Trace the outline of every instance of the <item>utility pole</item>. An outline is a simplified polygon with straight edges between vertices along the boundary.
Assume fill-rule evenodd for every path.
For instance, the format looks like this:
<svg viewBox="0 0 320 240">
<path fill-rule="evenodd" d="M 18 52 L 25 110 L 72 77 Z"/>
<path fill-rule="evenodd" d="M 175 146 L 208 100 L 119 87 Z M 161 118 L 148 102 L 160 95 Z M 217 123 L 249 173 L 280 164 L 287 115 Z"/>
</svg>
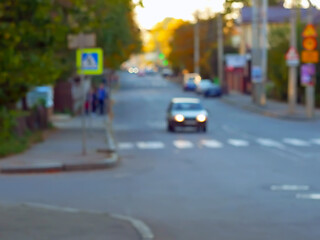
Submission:
<svg viewBox="0 0 320 240">
<path fill-rule="evenodd" d="M 296 105 L 297 92 L 296 88 L 297 82 L 297 67 L 295 66 L 290 66 L 289 68 L 289 72 L 288 93 L 289 114 L 293 114 L 295 113 Z M 291 16 L 290 20 L 291 28 L 291 33 L 290 44 L 291 48 L 297 49 L 297 45 L 296 26 L 296 9 L 295 0 L 293 0 L 291 8 Z"/>
<path fill-rule="evenodd" d="M 218 14 L 217 24 L 218 34 L 217 33 L 218 39 L 217 38 L 218 46 L 218 75 L 220 83 L 224 92 L 227 92 L 226 85 L 224 79 L 224 53 L 223 34 L 223 17 L 221 13 Z"/>
<path fill-rule="evenodd" d="M 199 64 L 200 56 L 200 48 L 199 31 L 199 13 L 197 10 L 194 15 L 196 21 L 194 27 L 194 73 L 196 73 L 200 74 L 200 68 Z"/>
<path fill-rule="evenodd" d="M 315 101 L 314 84 L 316 84 L 316 75 L 315 73 L 312 77 L 312 82 L 311 84 L 307 84 L 305 92 L 306 94 L 306 106 L 307 116 L 308 118 L 312 118 L 314 117 Z M 308 24 L 312 24 L 313 20 L 313 15 L 312 10 L 313 12 L 313 6 L 310 0 L 308 0 L 309 3 L 308 16 L 307 20 Z"/>
<path fill-rule="evenodd" d="M 261 29 L 262 29 L 260 37 L 261 48 L 262 54 L 262 82 L 260 96 L 260 102 L 261 106 L 266 104 L 265 85 L 268 79 L 267 80 L 268 73 L 267 75 L 268 53 L 268 0 L 262 0 L 261 16 L 262 16 L 262 25 Z"/>
<path fill-rule="evenodd" d="M 262 60 L 261 41 L 260 43 L 261 37 L 260 38 L 261 33 L 260 24 L 259 25 L 261 19 L 259 16 L 261 8 L 261 0 L 252 0 L 252 39 L 251 58 L 252 68 L 251 72 L 252 86 L 252 99 L 254 103 L 259 105 L 263 105 L 262 96 L 263 92 L 263 79 Z"/>
<path fill-rule="evenodd" d="M 86 149 L 87 147 L 87 131 L 86 120 L 85 103 L 87 95 L 86 89 L 85 86 L 85 75 L 81 73 L 80 76 L 80 82 L 82 90 L 82 105 L 81 112 L 82 114 L 81 119 L 82 137 L 82 155 L 86 155 L 87 153 Z M 86 42 L 85 35 L 81 33 L 82 34 L 79 34 L 78 46 L 81 51 L 86 46 Z"/>
</svg>

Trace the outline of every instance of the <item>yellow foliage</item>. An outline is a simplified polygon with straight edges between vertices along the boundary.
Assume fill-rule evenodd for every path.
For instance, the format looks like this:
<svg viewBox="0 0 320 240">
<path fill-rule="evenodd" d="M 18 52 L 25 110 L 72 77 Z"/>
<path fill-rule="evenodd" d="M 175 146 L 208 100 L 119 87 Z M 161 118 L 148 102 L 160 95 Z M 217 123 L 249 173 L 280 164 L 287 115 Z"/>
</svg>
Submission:
<svg viewBox="0 0 320 240">
<path fill-rule="evenodd" d="M 145 52 L 156 52 L 154 51 L 160 52 L 164 54 L 166 58 L 168 57 L 171 51 L 170 42 L 175 31 L 178 28 L 183 24 L 185 23 L 185 21 L 181 19 L 167 18 L 161 22 L 157 23 L 149 32 L 149 38 L 146 42 L 143 48 Z"/>
</svg>

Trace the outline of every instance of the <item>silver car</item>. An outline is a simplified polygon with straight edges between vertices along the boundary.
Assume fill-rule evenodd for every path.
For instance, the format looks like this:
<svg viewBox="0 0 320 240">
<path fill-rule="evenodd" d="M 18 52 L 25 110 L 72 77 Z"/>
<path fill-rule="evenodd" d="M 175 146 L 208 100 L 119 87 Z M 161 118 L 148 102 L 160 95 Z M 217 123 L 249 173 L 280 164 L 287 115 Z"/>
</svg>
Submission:
<svg viewBox="0 0 320 240">
<path fill-rule="evenodd" d="M 197 131 L 201 131 L 206 132 L 207 128 L 207 123 L 208 113 L 202 105 L 200 99 L 196 98 L 173 98 L 170 103 L 167 112 L 167 130 L 170 132 L 174 132 L 177 127 L 187 127 L 189 126 L 196 127 Z"/>
</svg>

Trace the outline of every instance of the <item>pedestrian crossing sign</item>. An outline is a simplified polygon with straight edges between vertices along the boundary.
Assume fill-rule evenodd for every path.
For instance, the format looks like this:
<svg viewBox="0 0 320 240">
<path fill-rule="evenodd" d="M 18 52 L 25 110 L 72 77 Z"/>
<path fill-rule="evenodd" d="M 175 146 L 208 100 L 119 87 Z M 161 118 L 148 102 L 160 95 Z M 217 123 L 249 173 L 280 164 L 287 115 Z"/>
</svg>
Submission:
<svg viewBox="0 0 320 240">
<path fill-rule="evenodd" d="M 78 74 L 91 75 L 99 75 L 103 73 L 103 52 L 101 48 L 89 48 L 85 49 L 78 49 L 76 54 L 77 72 Z"/>
</svg>

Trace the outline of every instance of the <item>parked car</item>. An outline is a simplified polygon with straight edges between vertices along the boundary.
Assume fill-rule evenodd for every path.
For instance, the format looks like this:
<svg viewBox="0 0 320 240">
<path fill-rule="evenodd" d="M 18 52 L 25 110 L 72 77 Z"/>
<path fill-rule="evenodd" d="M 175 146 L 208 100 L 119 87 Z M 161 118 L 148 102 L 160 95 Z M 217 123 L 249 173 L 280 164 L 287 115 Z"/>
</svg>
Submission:
<svg viewBox="0 0 320 240">
<path fill-rule="evenodd" d="M 189 126 L 196 127 L 197 131 L 201 131 L 206 132 L 207 128 L 207 124 L 208 114 L 207 110 L 204 108 L 201 102 L 198 98 L 173 98 L 170 103 L 167 112 L 167 130 L 170 132 L 174 132 L 177 127 L 187 127 Z"/>
<path fill-rule="evenodd" d="M 196 83 L 191 79 L 185 83 L 183 87 L 184 91 L 195 91 L 197 87 Z"/>
<path fill-rule="evenodd" d="M 202 79 L 197 85 L 196 89 L 196 93 L 200 94 L 204 94 L 205 91 L 209 88 L 210 88 L 213 83 L 212 82 L 210 79 Z"/>
<path fill-rule="evenodd" d="M 212 83 L 210 85 L 203 93 L 205 97 L 219 97 L 221 96 L 223 92 L 222 93 L 222 89 L 219 85 Z"/>
<path fill-rule="evenodd" d="M 168 68 L 164 68 L 163 70 L 162 68 L 162 76 L 166 78 L 167 77 L 169 77 L 173 75 L 173 71 L 172 70 Z"/>
<path fill-rule="evenodd" d="M 183 87 L 184 91 L 195 91 L 198 83 L 200 82 L 201 78 L 201 76 L 199 74 L 195 73 L 187 73 L 189 74 L 185 74 L 183 80 Z"/>
</svg>

